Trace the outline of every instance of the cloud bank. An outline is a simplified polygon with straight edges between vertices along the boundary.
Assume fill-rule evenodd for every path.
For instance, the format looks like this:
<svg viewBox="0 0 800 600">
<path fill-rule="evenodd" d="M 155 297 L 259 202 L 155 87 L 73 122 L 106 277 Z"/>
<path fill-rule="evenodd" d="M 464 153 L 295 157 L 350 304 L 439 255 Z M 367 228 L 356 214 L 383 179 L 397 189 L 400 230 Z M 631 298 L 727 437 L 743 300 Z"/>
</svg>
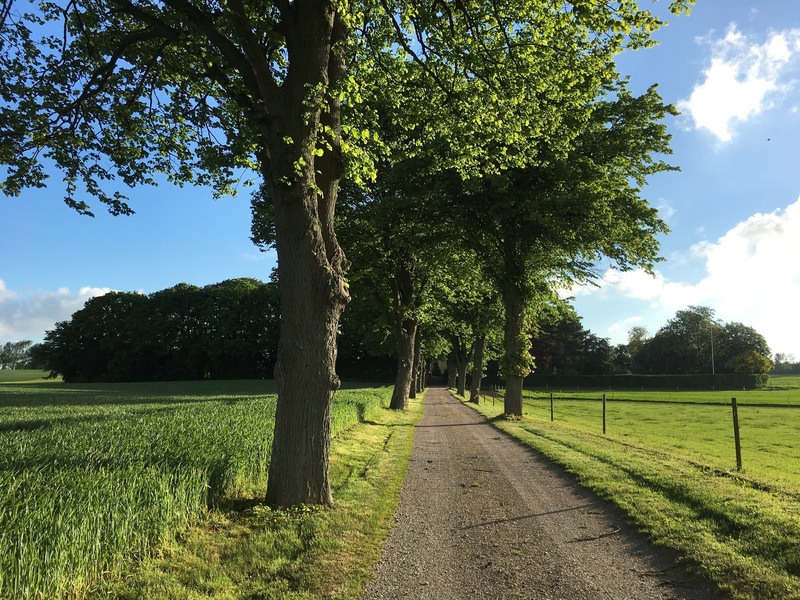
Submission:
<svg viewBox="0 0 800 600">
<path fill-rule="evenodd" d="M 746 121 L 772 106 L 774 100 L 789 91 L 791 83 L 783 80 L 790 68 L 800 65 L 800 28 L 768 33 L 767 39 L 760 43 L 740 32 L 735 24 L 731 24 L 725 36 L 715 40 L 706 38 L 699 41 L 709 44 L 711 49 L 711 64 L 705 69 L 703 82 L 695 86 L 689 98 L 678 101 L 678 108 L 692 120 L 694 129 L 704 129 L 710 132 L 721 142 L 731 141 L 734 123 Z"/>
<path fill-rule="evenodd" d="M 792 204 L 771 213 L 758 213 L 739 223 L 715 242 L 701 242 L 690 249 L 692 256 L 705 264 L 705 276 L 696 283 L 672 281 L 659 272 L 652 276 L 640 270 L 623 273 L 612 269 L 608 270 L 599 281 L 599 287 L 585 286 L 571 291 L 575 295 L 612 294 L 646 302 L 650 308 L 667 310 L 672 314 L 691 305 L 709 306 L 715 310 L 717 317 L 726 322 L 740 322 L 753 327 L 766 338 L 773 352 L 791 352 L 800 358 L 800 307 L 800 230 L 800 198 Z M 637 315 L 617 324 L 625 331 L 641 320 Z"/>
<path fill-rule="evenodd" d="M 56 291 L 41 291 L 27 294 L 9 289 L 4 281 L 0 279 L 0 342 L 27 340 L 38 342 L 42 340 L 46 330 L 52 329 L 56 322 L 69 319 L 73 313 L 82 308 L 86 301 L 93 297 L 100 296 L 110 292 L 110 288 L 102 288 L 86 286 L 74 292 L 67 288 L 61 288 Z"/>
</svg>

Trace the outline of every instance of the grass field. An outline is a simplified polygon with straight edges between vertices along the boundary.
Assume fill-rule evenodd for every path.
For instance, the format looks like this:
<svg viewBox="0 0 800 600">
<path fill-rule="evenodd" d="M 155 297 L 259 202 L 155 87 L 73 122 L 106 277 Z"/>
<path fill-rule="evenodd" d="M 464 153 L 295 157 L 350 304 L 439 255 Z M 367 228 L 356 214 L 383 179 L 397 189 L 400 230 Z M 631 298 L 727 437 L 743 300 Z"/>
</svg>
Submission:
<svg viewBox="0 0 800 600">
<path fill-rule="evenodd" d="M 609 439 L 657 450 L 719 470 L 736 471 L 736 464 L 732 413 L 730 406 L 656 402 L 630 402 L 608 400 L 606 404 L 606 432 Z M 779 489 L 800 490 L 800 408 L 752 407 L 745 404 L 738 407 L 743 469 L 741 475 L 761 485 Z M 553 404 L 555 425 L 565 429 L 573 429 L 602 435 L 602 402 L 598 400 L 555 400 Z M 524 410 L 533 420 L 550 422 L 550 400 L 525 399 Z"/>
<path fill-rule="evenodd" d="M 659 390 L 605 390 L 570 388 L 526 390 L 526 396 L 532 398 L 549 399 L 551 392 L 556 399 L 599 399 L 604 392 L 609 400 L 660 401 L 679 403 L 729 404 L 731 397 L 736 397 L 739 404 L 765 404 L 791 406 L 800 406 L 800 376 L 792 375 L 771 376 L 767 388 L 758 390 L 726 391 Z"/>
<path fill-rule="evenodd" d="M 652 392 L 632 398 L 607 400 L 606 435 L 602 434 L 602 391 L 587 391 L 584 397 L 554 395 L 554 419 L 551 423 L 549 393 L 526 392 L 522 421 L 502 419 L 502 402 L 489 399 L 478 408 L 497 425 L 576 474 L 583 484 L 616 503 L 657 543 L 677 549 L 688 564 L 735 598 L 764 599 L 800 598 L 800 408 L 785 408 L 800 405 L 800 391 L 788 377 L 777 389 L 761 393 L 756 407 L 738 400 L 744 470 L 736 471 L 731 409 L 712 392 L 699 393 L 687 392 L 684 398 L 668 398 Z M 768 394 L 782 394 L 781 399 L 770 398 Z"/>
<path fill-rule="evenodd" d="M 180 532 L 208 518 L 208 511 L 233 498 L 263 494 L 270 453 L 275 401 L 271 382 L 247 381 L 72 385 L 42 379 L 38 372 L 0 372 L 0 593 L 1 598 L 82 597 L 110 575 L 130 569 L 133 560 L 145 558 Z M 391 389 L 348 389 L 337 394 L 332 417 L 333 435 L 342 435 L 358 422 L 379 420 L 382 405 L 387 404 Z"/>
</svg>

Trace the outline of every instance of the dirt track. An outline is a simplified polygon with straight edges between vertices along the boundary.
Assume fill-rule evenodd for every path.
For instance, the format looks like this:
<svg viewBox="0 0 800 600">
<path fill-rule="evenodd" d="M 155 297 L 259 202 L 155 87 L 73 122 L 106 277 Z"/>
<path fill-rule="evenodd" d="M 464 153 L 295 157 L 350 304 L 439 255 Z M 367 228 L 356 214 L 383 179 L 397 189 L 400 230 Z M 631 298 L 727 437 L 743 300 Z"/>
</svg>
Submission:
<svg viewBox="0 0 800 600">
<path fill-rule="evenodd" d="M 626 522 L 622 512 L 578 486 L 574 478 L 488 424 L 478 413 L 463 405 L 442 388 L 430 388 L 426 395 L 425 415 L 416 428 L 414 447 L 396 518 L 396 524 L 377 569 L 376 578 L 367 588 L 364 600 L 406 598 L 438 600 L 492 598 L 523 598 L 536 600 L 663 599 L 715 599 L 711 586 L 676 566 L 673 553 L 654 548 Z"/>
</svg>

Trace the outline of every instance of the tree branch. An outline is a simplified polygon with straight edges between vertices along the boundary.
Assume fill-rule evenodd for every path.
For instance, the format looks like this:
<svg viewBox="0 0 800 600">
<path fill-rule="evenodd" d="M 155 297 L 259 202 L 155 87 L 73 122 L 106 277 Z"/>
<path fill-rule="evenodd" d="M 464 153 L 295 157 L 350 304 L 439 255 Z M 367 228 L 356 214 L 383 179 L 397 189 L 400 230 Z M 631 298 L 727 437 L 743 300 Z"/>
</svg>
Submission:
<svg viewBox="0 0 800 600">
<path fill-rule="evenodd" d="M 217 29 L 211 16 L 205 13 L 189 2 L 182 0 L 164 0 L 165 5 L 186 17 L 189 22 L 195 26 L 222 55 L 231 67 L 239 73 L 245 85 L 255 97 L 265 101 L 265 107 L 274 111 L 277 106 L 277 86 L 271 76 L 265 81 L 267 94 L 262 94 L 262 85 L 247 56 L 229 39 Z"/>
<path fill-rule="evenodd" d="M 260 92 L 260 96 L 268 107 L 277 107 L 277 88 L 269 64 L 269 59 L 259 41 L 253 33 L 253 28 L 246 14 L 245 7 L 241 0 L 228 0 L 234 17 L 234 27 L 242 42 L 245 57 L 249 58 L 249 64 L 253 69 Z"/>
</svg>

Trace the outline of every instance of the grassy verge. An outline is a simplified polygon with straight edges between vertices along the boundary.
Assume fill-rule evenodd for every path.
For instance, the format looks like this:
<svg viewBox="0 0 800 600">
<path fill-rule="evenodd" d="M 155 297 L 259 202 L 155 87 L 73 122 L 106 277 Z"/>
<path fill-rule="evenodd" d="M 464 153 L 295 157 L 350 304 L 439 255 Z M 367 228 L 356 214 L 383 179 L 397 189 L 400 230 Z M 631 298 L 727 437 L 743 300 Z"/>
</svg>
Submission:
<svg viewBox="0 0 800 600">
<path fill-rule="evenodd" d="M 212 512 L 204 523 L 189 530 L 175 542 L 162 548 L 160 555 L 145 561 L 126 577 L 109 582 L 96 592 L 95 597 L 146 600 L 187 599 L 281 599 L 358 598 L 387 537 L 405 474 L 413 439 L 413 425 L 422 415 L 422 403 L 418 401 L 405 413 L 383 410 L 372 414 L 370 419 L 339 434 L 332 443 L 331 477 L 336 505 L 324 510 L 304 508 L 289 511 L 268 509 L 251 496 L 232 497 L 227 504 Z"/>
<path fill-rule="evenodd" d="M 626 511 L 632 521 L 656 543 L 678 550 L 688 566 L 715 583 L 734 598 L 749 599 L 778 598 L 800 598 L 800 490 L 770 488 L 697 461 L 677 456 L 660 448 L 641 445 L 566 424 L 528 416 L 520 420 L 507 420 L 502 417 L 502 403 L 473 406 L 497 426 L 575 474 L 584 486 L 609 499 Z"/>
</svg>

